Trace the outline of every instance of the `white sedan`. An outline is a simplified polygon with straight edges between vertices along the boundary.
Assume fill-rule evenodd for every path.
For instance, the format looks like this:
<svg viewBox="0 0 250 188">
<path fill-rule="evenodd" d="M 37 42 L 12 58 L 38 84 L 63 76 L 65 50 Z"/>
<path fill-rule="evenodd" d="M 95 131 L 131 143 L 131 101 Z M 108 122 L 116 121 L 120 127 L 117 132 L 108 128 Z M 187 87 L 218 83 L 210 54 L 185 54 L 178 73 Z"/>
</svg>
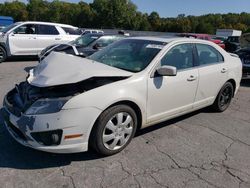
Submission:
<svg viewBox="0 0 250 188">
<path fill-rule="evenodd" d="M 5 117 L 5 123 L 9 132 L 19 143 L 32 148 L 44 151 L 58 153 L 70 153 L 86 151 L 91 147 L 103 155 L 110 155 L 120 152 L 128 145 L 137 130 L 209 106 L 219 112 L 224 112 L 239 89 L 242 72 L 242 65 L 240 60 L 236 55 L 228 53 L 214 43 L 202 40 L 179 38 L 166 38 L 138 37 L 125 39 L 115 43 L 110 46 L 86 59 L 65 54 L 54 52 L 47 57 L 34 69 L 30 73 L 26 81 L 21 83 L 7 94 L 4 101 Z"/>
</svg>

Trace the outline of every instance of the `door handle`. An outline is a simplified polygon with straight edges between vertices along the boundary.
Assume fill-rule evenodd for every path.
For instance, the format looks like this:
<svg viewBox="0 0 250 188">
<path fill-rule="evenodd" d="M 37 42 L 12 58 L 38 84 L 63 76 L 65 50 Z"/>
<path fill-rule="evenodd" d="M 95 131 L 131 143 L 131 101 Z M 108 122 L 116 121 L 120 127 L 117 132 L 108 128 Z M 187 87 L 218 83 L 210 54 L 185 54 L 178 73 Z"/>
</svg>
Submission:
<svg viewBox="0 0 250 188">
<path fill-rule="evenodd" d="M 192 75 L 186 80 L 189 81 L 194 81 L 198 78 Z"/>
<path fill-rule="evenodd" d="M 61 38 L 55 38 L 55 40 L 61 40 Z"/>
<path fill-rule="evenodd" d="M 226 73 L 227 71 L 226 67 L 225 69 L 224 67 L 221 71 L 221 73 Z"/>
</svg>

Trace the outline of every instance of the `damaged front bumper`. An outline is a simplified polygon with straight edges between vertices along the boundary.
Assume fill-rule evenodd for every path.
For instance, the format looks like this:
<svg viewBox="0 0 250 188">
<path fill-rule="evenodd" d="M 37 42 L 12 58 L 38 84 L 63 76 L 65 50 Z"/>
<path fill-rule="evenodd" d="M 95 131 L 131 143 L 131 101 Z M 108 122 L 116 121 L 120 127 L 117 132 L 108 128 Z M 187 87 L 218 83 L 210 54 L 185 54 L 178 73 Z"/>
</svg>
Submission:
<svg viewBox="0 0 250 188">
<path fill-rule="evenodd" d="M 35 149 L 48 152 L 57 153 L 74 153 L 86 151 L 88 150 L 88 142 L 90 133 L 95 121 L 101 112 L 102 111 L 94 107 L 90 107 L 75 109 L 63 109 L 56 113 L 47 114 L 31 115 L 27 115 L 16 108 L 8 99 L 7 94 L 4 100 L 4 113 L 5 125 L 7 129 L 10 134 L 16 141 L 25 146 Z M 80 135 L 77 137 L 70 137 L 70 135 Z"/>
</svg>

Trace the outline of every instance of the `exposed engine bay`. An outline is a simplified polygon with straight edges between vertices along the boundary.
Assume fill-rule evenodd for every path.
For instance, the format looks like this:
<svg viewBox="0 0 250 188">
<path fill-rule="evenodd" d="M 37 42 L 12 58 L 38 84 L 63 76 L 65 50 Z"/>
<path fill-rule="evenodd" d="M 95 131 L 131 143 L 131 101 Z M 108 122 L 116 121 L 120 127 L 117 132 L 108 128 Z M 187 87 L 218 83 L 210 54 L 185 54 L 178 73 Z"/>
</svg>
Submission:
<svg viewBox="0 0 250 188">
<path fill-rule="evenodd" d="M 66 98 L 70 99 L 72 97 L 77 95 L 107 84 L 115 82 L 127 78 L 125 77 L 95 77 L 76 83 L 56 86 L 46 87 L 39 87 L 33 86 L 26 81 L 22 82 L 18 85 L 6 95 L 5 101 L 4 101 L 9 111 L 10 111 L 16 115 L 19 116 L 23 113 L 35 102 L 40 99 Z"/>
</svg>

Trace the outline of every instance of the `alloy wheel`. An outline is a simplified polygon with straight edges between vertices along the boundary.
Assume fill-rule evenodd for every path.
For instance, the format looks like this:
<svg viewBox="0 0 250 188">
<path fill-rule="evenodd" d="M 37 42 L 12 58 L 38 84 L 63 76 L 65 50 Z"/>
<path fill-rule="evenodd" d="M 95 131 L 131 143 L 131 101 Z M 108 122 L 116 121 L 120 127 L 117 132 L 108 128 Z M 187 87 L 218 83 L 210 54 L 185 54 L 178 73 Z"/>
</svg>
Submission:
<svg viewBox="0 0 250 188">
<path fill-rule="evenodd" d="M 233 95 L 231 87 L 227 86 L 229 87 L 225 87 L 223 91 L 222 90 L 221 95 L 219 100 L 219 104 L 221 108 L 225 108 L 230 104 L 232 96 Z"/>
<path fill-rule="evenodd" d="M 133 133 L 134 125 L 132 117 L 126 112 L 120 112 L 111 117 L 110 119 L 105 126 L 103 132 L 103 138 L 102 136 L 103 143 L 106 148 L 110 150 L 117 150 L 124 146 L 128 141 Z"/>
<path fill-rule="evenodd" d="M 0 49 L 0 62 L 2 62 L 5 58 L 5 53 L 1 47 Z"/>
</svg>

